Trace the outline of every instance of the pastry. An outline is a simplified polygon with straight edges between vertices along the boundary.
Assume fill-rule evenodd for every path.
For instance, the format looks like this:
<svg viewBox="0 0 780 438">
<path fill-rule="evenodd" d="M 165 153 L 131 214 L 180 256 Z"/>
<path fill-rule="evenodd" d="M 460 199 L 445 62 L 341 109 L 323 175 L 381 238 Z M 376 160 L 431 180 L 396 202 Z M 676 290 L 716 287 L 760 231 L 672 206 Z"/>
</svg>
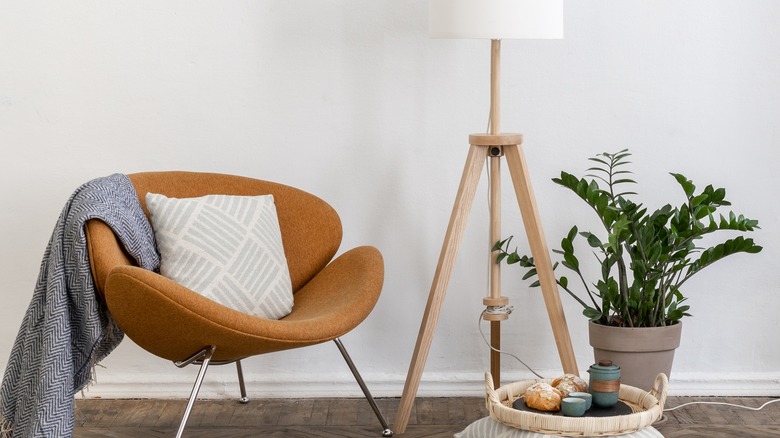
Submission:
<svg viewBox="0 0 780 438">
<path fill-rule="evenodd" d="M 552 381 L 552 387 L 559 389 L 562 393 L 564 398 L 567 397 L 570 392 L 588 392 L 588 383 L 581 378 L 573 374 L 566 374 Z"/>
<path fill-rule="evenodd" d="M 578 388 L 574 383 L 566 381 L 562 381 L 554 388 L 561 392 L 563 398 L 568 397 L 570 393 L 575 392 L 580 392 Z"/>
<path fill-rule="evenodd" d="M 532 385 L 527 389 L 524 395 L 524 399 L 527 406 L 531 408 L 543 411 L 556 411 L 560 410 L 562 394 L 559 390 L 546 383 L 540 382 Z"/>
</svg>

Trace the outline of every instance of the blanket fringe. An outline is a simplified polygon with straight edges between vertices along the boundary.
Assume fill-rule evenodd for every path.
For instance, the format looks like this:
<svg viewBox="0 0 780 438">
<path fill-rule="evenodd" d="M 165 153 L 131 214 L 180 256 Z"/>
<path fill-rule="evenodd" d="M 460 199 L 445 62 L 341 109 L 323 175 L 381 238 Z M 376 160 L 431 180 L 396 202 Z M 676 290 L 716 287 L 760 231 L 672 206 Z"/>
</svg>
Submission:
<svg viewBox="0 0 780 438">
<path fill-rule="evenodd" d="M 3 418 L 1 418 L 0 425 L 0 438 L 12 438 L 13 424 L 12 422 L 7 420 Z"/>
</svg>

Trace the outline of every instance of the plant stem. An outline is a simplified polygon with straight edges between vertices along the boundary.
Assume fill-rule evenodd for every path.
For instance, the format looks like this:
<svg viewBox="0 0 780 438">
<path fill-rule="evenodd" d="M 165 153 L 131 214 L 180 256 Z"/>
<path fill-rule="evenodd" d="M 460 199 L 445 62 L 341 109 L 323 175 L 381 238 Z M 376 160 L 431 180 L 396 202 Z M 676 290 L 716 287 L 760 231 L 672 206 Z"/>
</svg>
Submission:
<svg viewBox="0 0 780 438">
<path fill-rule="evenodd" d="M 626 308 L 624 310 L 626 318 L 630 327 L 634 326 L 628 306 L 629 299 L 629 295 L 627 279 L 627 272 L 626 268 L 625 263 L 622 257 L 622 246 L 618 246 L 619 251 L 616 255 L 616 261 L 618 266 L 619 284 L 620 293 L 623 297 Z"/>
<path fill-rule="evenodd" d="M 565 291 L 577 301 L 585 308 L 589 307 L 585 302 L 574 293 L 567 287 L 563 286 L 558 280 L 557 284 L 562 287 Z M 596 304 L 596 310 L 601 311 L 600 307 Z"/>
<path fill-rule="evenodd" d="M 579 269 L 576 272 L 581 280 L 582 283 L 590 298 L 594 305 L 597 310 L 601 311 L 600 307 L 597 303 L 593 295 L 593 294 L 589 288 L 587 282 L 584 278 Z M 578 297 L 578 301 L 585 306 L 585 305 L 582 300 L 581 301 Z"/>
</svg>

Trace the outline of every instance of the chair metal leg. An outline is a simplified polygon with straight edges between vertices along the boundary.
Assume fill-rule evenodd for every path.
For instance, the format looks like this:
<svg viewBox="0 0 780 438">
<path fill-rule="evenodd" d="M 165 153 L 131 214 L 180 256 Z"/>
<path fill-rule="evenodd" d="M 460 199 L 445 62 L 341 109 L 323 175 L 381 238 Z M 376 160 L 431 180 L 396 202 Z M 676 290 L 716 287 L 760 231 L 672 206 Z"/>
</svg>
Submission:
<svg viewBox="0 0 780 438">
<path fill-rule="evenodd" d="M 236 365 L 238 377 L 238 381 L 240 390 L 241 397 L 238 401 L 242 404 L 246 404 L 249 402 L 249 398 L 247 396 L 242 368 L 241 361 L 237 359 Z"/>
<path fill-rule="evenodd" d="M 382 437 L 392 437 L 393 433 L 384 416 L 381 412 L 376 404 L 374 399 L 362 378 L 348 353 L 340 339 L 337 337 L 334 341 L 355 378 L 380 423 L 383 428 Z"/>
<path fill-rule="evenodd" d="M 177 433 L 175 438 L 181 438 L 189 416 L 195 401 L 210 362 L 216 349 L 214 345 L 204 348 L 204 349 L 182 362 L 173 362 L 176 366 L 181 368 L 198 361 L 201 361 L 201 366 L 190 396 L 190 397 Z"/>
</svg>

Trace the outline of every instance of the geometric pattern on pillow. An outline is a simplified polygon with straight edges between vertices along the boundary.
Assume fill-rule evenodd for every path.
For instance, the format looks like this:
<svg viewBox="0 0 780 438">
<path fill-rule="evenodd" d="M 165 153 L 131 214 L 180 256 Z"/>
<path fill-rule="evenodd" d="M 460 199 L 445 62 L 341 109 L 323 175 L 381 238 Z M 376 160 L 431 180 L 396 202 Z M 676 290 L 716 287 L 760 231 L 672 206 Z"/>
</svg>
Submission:
<svg viewBox="0 0 780 438">
<path fill-rule="evenodd" d="M 197 198 L 169 198 L 163 195 L 149 193 L 145 197 L 161 258 L 160 273 L 204 296 L 230 308 L 262 318 L 279 319 L 290 313 L 293 305 L 292 287 L 275 206 L 272 195 L 252 196 L 211 195 Z"/>
</svg>

